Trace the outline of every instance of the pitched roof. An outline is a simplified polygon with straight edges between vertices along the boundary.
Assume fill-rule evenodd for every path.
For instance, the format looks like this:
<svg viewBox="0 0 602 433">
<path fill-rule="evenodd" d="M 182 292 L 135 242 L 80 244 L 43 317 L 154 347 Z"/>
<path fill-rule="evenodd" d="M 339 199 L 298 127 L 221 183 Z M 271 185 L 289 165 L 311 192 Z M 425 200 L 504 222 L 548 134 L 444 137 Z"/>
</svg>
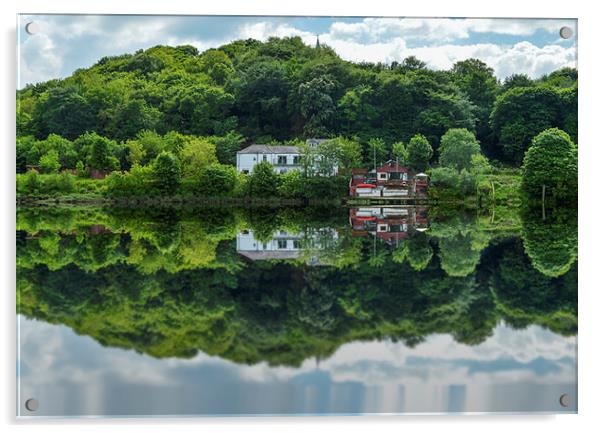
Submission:
<svg viewBox="0 0 602 433">
<path fill-rule="evenodd" d="M 394 161 L 389 161 L 383 165 L 379 167 L 377 167 L 377 172 L 409 172 L 409 169 Z"/>
<path fill-rule="evenodd" d="M 273 154 L 277 153 L 282 154 L 300 154 L 300 149 L 296 146 L 274 146 L 258 144 L 253 144 L 237 152 L 237 154 Z"/>
</svg>

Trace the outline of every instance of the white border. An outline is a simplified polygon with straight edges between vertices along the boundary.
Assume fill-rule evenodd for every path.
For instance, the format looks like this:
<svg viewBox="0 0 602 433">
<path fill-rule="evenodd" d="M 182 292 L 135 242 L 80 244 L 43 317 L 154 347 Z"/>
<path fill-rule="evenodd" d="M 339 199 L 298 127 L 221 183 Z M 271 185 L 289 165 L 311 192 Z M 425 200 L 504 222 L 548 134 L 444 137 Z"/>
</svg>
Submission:
<svg viewBox="0 0 602 433">
<path fill-rule="evenodd" d="M 596 134 L 602 98 L 600 90 L 600 47 L 602 23 L 593 2 L 558 1 L 530 2 L 523 0 L 507 0 L 491 2 L 469 0 L 396 2 L 347 0 L 304 0 L 300 2 L 287 2 L 283 0 L 230 0 L 193 2 L 189 0 L 98 0 L 94 1 L 44 0 L 21 0 L 14 5 L 5 1 L 0 3 L 3 39 L 1 120 L 4 140 L 1 149 L 3 194 L 2 269 L 5 282 L 2 288 L 2 367 L 1 418 L 10 430 L 29 431 L 37 427 L 49 432 L 73 430 L 99 431 L 107 428 L 113 431 L 170 431 L 173 424 L 180 431 L 194 431 L 211 426 L 224 431 L 294 431 L 344 429 L 351 432 L 378 429 L 384 431 L 417 428 L 426 431 L 467 432 L 476 431 L 501 432 L 545 429 L 546 433 L 573 431 L 591 431 L 602 425 L 598 409 L 600 377 L 600 312 L 602 287 L 595 265 L 600 246 L 599 211 L 599 166 L 602 161 L 600 133 Z M 42 422 L 15 421 L 15 357 L 16 353 L 15 314 L 14 162 L 16 57 L 15 25 L 17 12 L 43 13 L 197 14 L 407 16 L 449 17 L 520 17 L 579 18 L 579 59 L 580 91 L 579 110 L 580 175 L 579 250 L 579 415 L 541 416 L 450 416 L 289 418 L 161 419 L 46 420 Z"/>
</svg>

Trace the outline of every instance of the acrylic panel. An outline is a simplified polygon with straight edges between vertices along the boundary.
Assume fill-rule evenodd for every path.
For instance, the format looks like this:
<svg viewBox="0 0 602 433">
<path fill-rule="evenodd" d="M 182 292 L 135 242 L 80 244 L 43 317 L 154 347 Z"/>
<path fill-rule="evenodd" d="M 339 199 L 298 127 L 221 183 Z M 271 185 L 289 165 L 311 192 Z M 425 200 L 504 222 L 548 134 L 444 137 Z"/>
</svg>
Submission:
<svg viewBox="0 0 602 433">
<path fill-rule="evenodd" d="M 215 16 L 18 15 L 18 42 L 16 177 L 17 204 L 16 227 L 18 378 L 17 412 L 20 417 L 229 416 L 461 413 L 576 413 L 577 407 L 577 19 L 538 19 Z"/>
</svg>

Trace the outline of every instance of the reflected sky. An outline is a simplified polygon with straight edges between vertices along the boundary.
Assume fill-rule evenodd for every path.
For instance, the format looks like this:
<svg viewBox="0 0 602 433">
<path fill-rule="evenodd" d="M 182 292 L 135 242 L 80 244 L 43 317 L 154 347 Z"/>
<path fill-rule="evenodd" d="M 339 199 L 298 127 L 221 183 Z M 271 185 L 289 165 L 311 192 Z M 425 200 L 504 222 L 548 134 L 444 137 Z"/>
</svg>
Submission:
<svg viewBox="0 0 602 433">
<path fill-rule="evenodd" d="M 90 337 L 78 335 L 67 326 L 51 324 L 19 317 L 20 341 L 20 416 L 30 416 L 22 404 L 32 396 L 41 402 L 35 416 L 237 415 L 459 412 L 574 412 L 576 408 L 576 337 L 564 337 L 534 325 L 522 330 L 514 330 L 502 324 L 497 326 L 492 336 L 480 345 L 468 346 L 455 342 L 449 335 L 433 335 L 413 349 L 392 341 L 356 342 L 344 345 L 329 359 L 307 359 L 300 368 L 271 367 L 264 363 L 248 366 L 200 353 L 192 359 L 158 359 L 129 350 L 104 347 Z M 570 406 L 564 409 L 557 400 L 562 393 L 570 394 Z"/>
</svg>

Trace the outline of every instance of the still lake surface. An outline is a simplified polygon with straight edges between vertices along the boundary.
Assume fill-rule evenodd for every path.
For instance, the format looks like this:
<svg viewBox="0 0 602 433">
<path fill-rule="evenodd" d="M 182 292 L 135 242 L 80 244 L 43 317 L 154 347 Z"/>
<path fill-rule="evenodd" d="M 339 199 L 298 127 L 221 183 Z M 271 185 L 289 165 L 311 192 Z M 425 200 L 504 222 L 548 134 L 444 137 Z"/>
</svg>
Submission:
<svg viewBox="0 0 602 433">
<path fill-rule="evenodd" d="M 575 412 L 577 407 L 577 217 L 572 212 L 528 213 L 486 216 L 413 207 L 250 209 L 228 208 L 196 209 L 132 209 L 75 207 L 35 207 L 17 209 L 18 388 L 19 416 L 148 416 L 482 412 Z M 40 401 L 38 410 L 30 413 L 23 404 L 31 397 Z M 567 408 L 558 403 L 561 394 L 569 395 Z"/>
</svg>

